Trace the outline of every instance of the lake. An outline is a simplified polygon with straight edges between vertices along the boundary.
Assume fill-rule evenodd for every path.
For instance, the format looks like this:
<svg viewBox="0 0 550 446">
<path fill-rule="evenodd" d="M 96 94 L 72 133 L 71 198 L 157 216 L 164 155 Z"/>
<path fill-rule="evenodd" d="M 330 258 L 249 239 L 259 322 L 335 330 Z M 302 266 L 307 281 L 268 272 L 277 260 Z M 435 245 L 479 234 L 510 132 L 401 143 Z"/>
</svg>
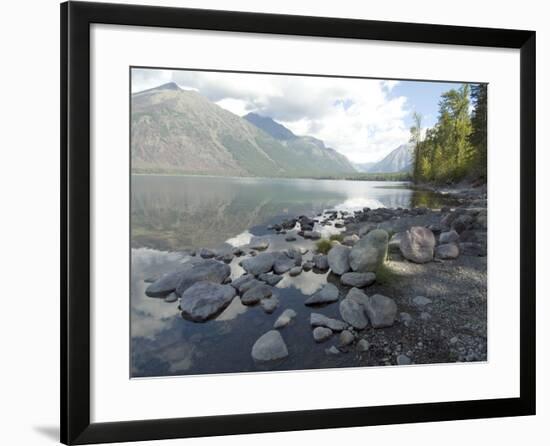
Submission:
<svg viewBox="0 0 550 446">
<path fill-rule="evenodd" d="M 333 279 L 328 273 L 318 274 L 310 270 L 292 278 L 287 275 L 275 288 L 280 304 L 274 314 L 268 315 L 260 308 L 243 306 L 237 297 L 216 319 L 203 323 L 195 323 L 182 318 L 175 302 L 170 303 L 158 298 L 150 298 L 145 295 L 148 280 L 178 269 L 189 259 L 184 250 L 200 248 L 226 249 L 247 244 L 253 236 L 266 236 L 270 241 L 269 250 L 282 250 L 289 246 L 282 235 L 275 235 L 267 228 L 271 224 L 279 223 L 285 218 L 306 215 L 312 217 L 326 210 L 352 211 L 364 208 L 425 206 L 440 207 L 445 199 L 433 193 L 414 191 L 404 182 L 345 181 L 331 180 L 236 178 L 198 176 L 133 175 L 131 180 L 132 244 L 131 299 L 131 376 L 139 377 L 274 370 L 287 370 L 352 366 L 361 365 L 362 359 L 355 353 L 330 356 L 324 353 L 329 344 L 317 344 L 313 342 L 309 320 L 311 309 L 304 306 L 303 301 L 311 294 Z M 297 314 L 296 321 L 284 329 L 284 338 L 294 340 L 288 343 L 289 356 L 283 360 L 265 365 L 255 364 L 250 355 L 250 349 L 259 336 L 271 329 L 276 319 L 285 308 L 293 308 Z M 303 260 L 310 260 L 314 246 L 312 241 L 299 238 L 293 245 L 308 251 Z M 338 305 L 331 305 L 315 311 L 331 317 L 338 317 Z M 237 257 L 230 263 L 232 279 L 238 277 L 243 271 Z M 325 235 L 341 231 L 331 226 L 315 228 Z"/>
</svg>

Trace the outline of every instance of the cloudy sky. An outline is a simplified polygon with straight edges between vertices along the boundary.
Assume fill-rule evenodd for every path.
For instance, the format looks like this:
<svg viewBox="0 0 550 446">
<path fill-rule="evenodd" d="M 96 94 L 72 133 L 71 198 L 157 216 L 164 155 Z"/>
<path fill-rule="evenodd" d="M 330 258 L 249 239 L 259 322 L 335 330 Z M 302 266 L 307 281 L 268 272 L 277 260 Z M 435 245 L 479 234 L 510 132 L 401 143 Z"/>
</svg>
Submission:
<svg viewBox="0 0 550 446">
<path fill-rule="evenodd" d="M 324 141 L 326 145 L 335 149 L 347 156 L 352 161 L 358 163 L 378 161 L 398 146 L 408 141 L 412 112 L 417 111 L 423 115 L 425 128 L 433 126 L 437 116 L 438 105 L 440 94 L 458 85 L 448 83 L 400 81 L 254 74 L 148 69 L 132 69 L 132 91 L 136 92 L 172 81 L 184 89 L 194 89 L 220 106 L 240 116 L 253 112 L 273 118 L 299 135 L 311 135 Z"/>
</svg>

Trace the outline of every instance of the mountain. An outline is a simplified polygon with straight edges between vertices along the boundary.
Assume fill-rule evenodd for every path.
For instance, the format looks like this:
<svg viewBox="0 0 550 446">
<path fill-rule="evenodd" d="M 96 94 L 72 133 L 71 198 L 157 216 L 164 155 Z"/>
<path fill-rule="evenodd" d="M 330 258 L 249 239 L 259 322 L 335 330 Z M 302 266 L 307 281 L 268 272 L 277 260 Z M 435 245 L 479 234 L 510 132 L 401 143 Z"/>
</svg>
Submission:
<svg viewBox="0 0 550 446">
<path fill-rule="evenodd" d="M 401 145 L 388 154 L 388 155 L 381 160 L 375 163 L 368 163 L 357 165 L 356 166 L 361 172 L 376 173 L 386 173 L 409 172 L 412 168 L 414 146 L 410 143 Z"/>
<path fill-rule="evenodd" d="M 306 137 L 288 138 L 293 133 L 268 118 L 262 120 L 264 128 L 271 125 L 271 130 L 267 131 L 211 102 L 197 92 L 180 89 L 175 83 L 169 83 L 158 87 L 133 94 L 131 99 L 131 134 L 132 168 L 133 172 L 155 172 L 247 176 L 312 176 L 331 175 L 356 171 L 345 157 L 332 149 L 325 147 L 321 141 Z"/>
<path fill-rule="evenodd" d="M 339 173 L 351 173 L 357 171 L 353 165 L 346 157 L 335 150 L 325 146 L 323 141 L 311 136 L 297 136 L 292 131 L 268 117 L 262 116 L 255 113 L 250 113 L 242 117 L 271 136 L 285 146 L 294 152 L 299 162 L 308 163 L 309 168 L 324 174 Z"/>
<path fill-rule="evenodd" d="M 258 114 L 254 113 L 249 113 L 243 117 L 245 119 L 257 127 L 261 129 L 270 135 L 274 138 L 278 140 L 289 140 L 297 138 L 295 134 L 291 131 L 282 125 L 278 123 L 271 118 L 262 116 Z"/>
</svg>

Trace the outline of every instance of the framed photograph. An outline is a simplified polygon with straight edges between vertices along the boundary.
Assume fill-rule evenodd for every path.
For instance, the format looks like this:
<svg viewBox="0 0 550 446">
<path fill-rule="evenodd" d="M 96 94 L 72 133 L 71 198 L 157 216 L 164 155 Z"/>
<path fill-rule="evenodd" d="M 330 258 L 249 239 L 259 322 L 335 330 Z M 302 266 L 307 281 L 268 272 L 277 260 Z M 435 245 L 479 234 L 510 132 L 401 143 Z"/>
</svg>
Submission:
<svg viewBox="0 0 550 446">
<path fill-rule="evenodd" d="M 61 5 L 61 243 L 61 440 L 65 445 L 527 415 L 535 414 L 535 32 L 527 31 L 95 3 L 68 2 Z"/>
</svg>

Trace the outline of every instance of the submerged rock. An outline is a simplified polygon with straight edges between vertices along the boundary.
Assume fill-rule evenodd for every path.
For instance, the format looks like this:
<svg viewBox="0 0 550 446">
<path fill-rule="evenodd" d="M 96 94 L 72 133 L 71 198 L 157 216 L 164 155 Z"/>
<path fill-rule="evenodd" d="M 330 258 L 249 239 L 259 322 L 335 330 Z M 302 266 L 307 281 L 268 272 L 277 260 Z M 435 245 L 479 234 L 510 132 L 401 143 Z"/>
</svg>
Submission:
<svg viewBox="0 0 550 446">
<path fill-rule="evenodd" d="M 249 273 L 256 276 L 257 275 L 271 271 L 275 260 L 273 253 L 261 253 L 253 257 L 249 258 L 242 261 L 242 267 Z"/>
<path fill-rule="evenodd" d="M 365 287 L 374 283 L 376 279 L 376 275 L 371 272 L 364 273 L 354 272 L 349 272 L 341 275 L 341 282 L 343 285 L 361 288 Z"/>
<path fill-rule="evenodd" d="M 180 308 L 184 317 L 193 321 L 201 322 L 207 320 L 220 313 L 223 309 L 229 305 L 236 293 L 234 288 L 229 285 L 222 285 L 210 282 L 202 281 L 195 284 L 185 290 L 181 297 Z"/>
<path fill-rule="evenodd" d="M 150 285 L 146 288 L 145 293 L 148 297 L 164 297 L 175 291 L 178 285 L 184 276 L 186 272 L 192 268 L 192 265 L 187 265 L 183 271 L 179 271 L 167 274 L 156 280 Z"/>
<path fill-rule="evenodd" d="M 279 331 L 275 330 L 270 330 L 259 338 L 254 344 L 252 348 L 251 355 L 254 360 L 263 362 L 266 361 L 270 361 L 284 358 L 288 356 L 288 349 Z"/>
<path fill-rule="evenodd" d="M 433 260 L 435 243 L 435 238 L 431 230 L 424 227 L 416 226 L 405 232 L 400 243 L 400 249 L 403 256 L 410 261 L 417 263 L 426 263 Z"/>
<path fill-rule="evenodd" d="M 260 304 L 262 308 L 266 313 L 270 314 L 274 312 L 278 306 L 279 302 L 278 298 L 274 295 L 273 295 L 269 298 L 265 298 L 261 300 Z"/>
<path fill-rule="evenodd" d="M 281 328 L 286 327 L 296 316 L 296 312 L 291 309 L 287 309 L 283 311 L 283 312 L 277 319 L 274 324 L 274 328 Z"/>
<path fill-rule="evenodd" d="M 312 334 L 315 341 L 319 343 L 322 342 L 326 341 L 328 339 L 332 336 L 333 332 L 330 328 L 319 326 L 320 327 L 315 327 Z"/>
<path fill-rule="evenodd" d="M 356 243 L 351 250 L 349 257 L 349 262 L 352 270 L 358 272 L 376 272 L 385 260 L 387 254 L 389 233 L 382 229 L 374 229 Z"/>
<path fill-rule="evenodd" d="M 412 361 L 408 356 L 401 354 L 399 356 L 398 354 L 396 361 L 398 366 L 399 365 L 408 365 L 412 364 Z"/>
<path fill-rule="evenodd" d="M 318 305 L 330 303 L 337 301 L 339 298 L 339 290 L 335 285 L 331 283 L 326 283 L 321 290 L 315 293 L 305 301 L 305 305 Z"/>
<path fill-rule="evenodd" d="M 210 249 L 206 248 L 201 248 L 198 253 L 201 258 L 205 259 L 209 259 L 214 258 L 217 254 L 216 252 Z"/>
<path fill-rule="evenodd" d="M 336 245 L 331 248 L 328 253 L 327 258 L 328 264 L 333 273 L 338 275 L 342 275 L 350 270 L 349 258 L 350 252 L 350 248 L 342 245 Z"/>
<path fill-rule="evenodd" d="M 347 328 L 347 324 L 345 322 L 335 319 L 329 318 L 321 314 L 317 313 L 311 313 L 310 318 L 310 322 L 311 326 L 316 327 L 320 326 L 330 328 L 331 330 L 339 332 Z"/>
<path fill-rule="evenodd" d="M 304 238 L 308 239 L 317 240 L 321 238 L 321 233 L 311 230 L 305 230 L 303 236 Z"/>
<path fill-rule="evenodd" d="M 371 323 L 374 328 L 382 328 L 391 326 L 394 323 L 397 312 L 397 306 L 393 299 L 387 297 L 379 294 L 377 294 L 368 298 L 365 306 L 365 310 Z"/>
<path fill-rule="evenodd" d="M 302 266 L 303 270 L 306 271 L 310 271 L 316 265 L 311 261 L 306 261 Z"/>
</svg>

